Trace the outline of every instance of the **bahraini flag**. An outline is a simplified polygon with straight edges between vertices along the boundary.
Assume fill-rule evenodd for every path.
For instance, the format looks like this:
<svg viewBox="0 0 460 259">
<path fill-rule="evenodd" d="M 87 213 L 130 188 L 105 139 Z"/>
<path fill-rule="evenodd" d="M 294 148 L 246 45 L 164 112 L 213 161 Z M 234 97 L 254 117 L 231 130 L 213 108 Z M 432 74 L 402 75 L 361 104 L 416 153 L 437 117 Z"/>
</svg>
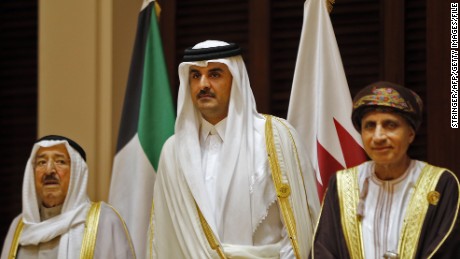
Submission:
<svg viewBox="0 0 460 259">
<path fill-rule="evenodd" d="M 295 127 L 305 144 L 317 178 L 319 196 L 323 198 L 330 176 L 338 170 L 358 165 L 366 160 L 360 136 L 353 127 L 351 119 L 352 102 L 336 40 L 327 8 L 328 0 L 307 0 L 304 4 L 304 17 L 293 82 L 288 112 L 288 121 Z"/>
</svg>

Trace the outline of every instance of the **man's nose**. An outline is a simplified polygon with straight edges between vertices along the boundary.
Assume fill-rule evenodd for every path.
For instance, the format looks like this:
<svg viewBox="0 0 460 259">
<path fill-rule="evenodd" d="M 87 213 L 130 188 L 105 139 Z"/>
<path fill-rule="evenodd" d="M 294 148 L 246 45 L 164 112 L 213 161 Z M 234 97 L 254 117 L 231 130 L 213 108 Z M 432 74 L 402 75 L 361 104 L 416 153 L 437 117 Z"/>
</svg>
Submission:
<svg viewBox="0 0 460 259">
<path fill-rule="evenodd" d="M 53 160 L 49 160 L 48 162 L 47 160 L 46 169 L 46 173 L 49 174 L 55 172 L 56 172 L 56 168 L 55 164 Z"/>
<path fill-rule="evenodd" d="M 208 88 L 210 87 L 210 83 L 208 77 L 204 75 L 200 78 L 200 88 L 203 89 Z"/>
<path fill-rule="evenodd" d="M 386 141 L 386 135 L 385 131 L 382 127 L 381 125 L 377 125 L 374 132 L 373 136 L 373 140 L 376 142 Z"/>
</svg>

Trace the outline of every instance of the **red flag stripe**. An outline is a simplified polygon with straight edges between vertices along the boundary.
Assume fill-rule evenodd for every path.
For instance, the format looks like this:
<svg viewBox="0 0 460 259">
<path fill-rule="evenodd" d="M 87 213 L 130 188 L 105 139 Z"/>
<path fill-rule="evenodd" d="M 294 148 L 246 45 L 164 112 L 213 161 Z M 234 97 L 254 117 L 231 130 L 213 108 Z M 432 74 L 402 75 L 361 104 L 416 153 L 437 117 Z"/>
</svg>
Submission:
<svg viewBox="0 0 460 259">
<path fill-rule="evenodd" d="M 335 126 L 339 139 L 342 152 L 345 160 L 346 166 L 348 168 L 356 166 L 366 161 L 366 158 L 364 150 L 355 140 L 345 128 L 334 118 L 334 122 Z"/>
<path fill-rule="evenodd" d="M 317 139 L 317 148 L 318 164 L 321 177 L 322 185 L 321 187 L 318 183 L 318 193 L 321 200 L 328 184 L 330 178 L 336 171 L 344 169 L 344 167 L 325 149 Z"/>
</svg>

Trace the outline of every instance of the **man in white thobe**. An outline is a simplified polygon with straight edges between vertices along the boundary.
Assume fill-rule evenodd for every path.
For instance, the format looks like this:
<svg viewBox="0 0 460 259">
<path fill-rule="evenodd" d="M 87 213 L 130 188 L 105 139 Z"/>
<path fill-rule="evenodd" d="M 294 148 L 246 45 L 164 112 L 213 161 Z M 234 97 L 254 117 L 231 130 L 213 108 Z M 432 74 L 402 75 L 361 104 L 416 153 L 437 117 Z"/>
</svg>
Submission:
<svg viewBox="0 0 460 259">
<path fill-rule="evenodd" d="M 129 234 L 122 218 L 111 206 L 103 202 L 93 203 L 89 200 L 86 192 L 88 176 L 88 170 L 85 151 L 75 142 L 63 136 L 50 135 L 39 139 L 34 145 L 29 159 L 26 166 L 23 184 L 22 213 L 13 220 L 3 246 L 1 259 L 11 258 L 24 259 L 41 259 L 64 258 L 68 259 L 87 258 L 136 258 Z"/>
<path fill-rule="evenodd" d="M 256 111 L 256 105 L 240 50 L 236 44 L 219 41 L 204 41 L 185 51 L 184 60 L 179 67 L 180 84 L 175 134 L 164 144 L 159 164 L 158 174 L 154 189 L 154 200 L 149 238 L 149 254 L 155 258 L 306 258 L 310 250 L 312 233 L 319 208 L 319 201 L 313 172 L 305 171 L 309 162 L 305 160 L 304 148 L 298 140 L 297 133 L 285 120 L 271 116 L 263 116 Z"/>
</svg>

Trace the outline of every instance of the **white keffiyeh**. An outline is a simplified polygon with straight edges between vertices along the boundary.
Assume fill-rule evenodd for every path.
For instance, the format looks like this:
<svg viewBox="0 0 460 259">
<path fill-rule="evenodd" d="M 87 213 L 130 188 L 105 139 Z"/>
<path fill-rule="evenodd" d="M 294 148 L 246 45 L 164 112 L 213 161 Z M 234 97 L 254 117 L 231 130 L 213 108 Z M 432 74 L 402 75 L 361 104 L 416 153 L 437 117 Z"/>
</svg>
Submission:
<svg viewBox="0 0 460 259">
<path fill-rule="evenodd" d="M 77 151 L 76 151 L 64 140 L 43 140 L 34 145 L 26 166 L 24 178 L 23 189 L 22 214 L 24 226 L 19 242 L 21 246 L 35 245 L 49 241 L 56 237 L 60 236 L 58 258 L 79 258 L 84 229 L 84 224 L 90 203 L 86 193 L 88 174 L 88 169 L 86 163 Z M 35 186 L 34 160 L 36 153 L 40 147 L 49 147 L 59 144 L 65 144 L 71 160 L 71 168 L 68 192 L 59 215 L 43 221 L 40 220 L 39 205 L 41 202 L 37 196 Z"/>
<path fill-rule="evenodd" d="M 203 215 L 226 255 L 230 258 L 294 258 L 293 250 L 282 219 L 270 170 L 265 141 L 265 118 L 257 112 L 254 98 L 250 85 L 248 76 L 242 57 L 238 56 L 195 62 L 184 62 L 179 65 L 179 73 L 180 83 L 175 135 L 168 139 L 163 146 L 154 191 L 154 205 L 149 240 L 149 251 L 154 258 L 215 258 L 219 257 L 208 241 L 197 208 Z M 300 256 L 305 259 L 310 249 L 313 225 L 316 220 L 319 208 L 319 200 L 316 192 L 314 174 L 310 172 L 303 172 L 301 168 L 308 168 L 303 146 L 297 142 L 298 137 L 293 128 L 283 119 L 273 119 L 274 138 L 277 154 L 280 160 L 280 169 L 291 187 L 290 202 L 295 223 Z M 208 151 L 204 144 L 200 145 L 200 134 L 204 143 L 210 130 L 200 130 L 202 115 L 193 105 L 189 82 L 190 65 L 206 67 L 211 62 L 225 63 L 233 77 L 228 112 L 225 122 L 214 129 L 219 135 L 219 145 L 218 158 L 210 158 L 212 169 L 204 169 L 202 164 Z M 228 45 L 227 43 L 218 41 L 206 41 L 196 45 L 194 49 L 207 48 Z M 206 172 L 216 178 L 211 181 L 217 186 L 206 186 L 205 179 Z M 208 197 L 215 193 L 213 198 Z M 216 169 L 211 173 L 207 171 Z"/>
<path fill-rule="evenodd" d="M 256 143 L 254 133 L 256 120 L 264 120 L 256 111 L 255 99 L 251 90 L 246 67 L 240 55 L 227 58 L 194 62 L 184 62 L 180 64 L 179 69 L 180 85 L 178 99 L 177 119 L 175 129 L 177 147 L 179 159 L 182 168 L 188 168 L 185 176 L 188 183 L 198 205 L 211 228 L 217 233 L 221 241 L 236 244 L 252 245 L 252 235 L 257 227 L 258 220 L 250 214 L 254 212 L 263 216 L 268 208 L 261 203 L 252 204 L 252 212 L 250 201 L 250 185 L 256 171 L 254 147 L 264 147 L 263 137 L 261 143 Z M 201 119 L 200 113 L 194 108 L 191 97 L 189 83 L 189 69 L 190 65 L 205 66 L 210 62 L 225 63 L 233 76 L 226 132 L 221 154 L 222 162 L 219 167 L 219 176 L 216 189 L 220 190 L 216 199 L 216 216 L 212 212 L 209 199 L 206 194 L 203 180 L 195 175 L 202 175 L 200 143 L 199 142 L 199 127 Z M 206 41 L 196 45 L 194 49 L 206 48 L 227 45 L 227 43 L 218 41 Z M 240 213 L 233 213 L 236 209 Z"/>
</svg>

